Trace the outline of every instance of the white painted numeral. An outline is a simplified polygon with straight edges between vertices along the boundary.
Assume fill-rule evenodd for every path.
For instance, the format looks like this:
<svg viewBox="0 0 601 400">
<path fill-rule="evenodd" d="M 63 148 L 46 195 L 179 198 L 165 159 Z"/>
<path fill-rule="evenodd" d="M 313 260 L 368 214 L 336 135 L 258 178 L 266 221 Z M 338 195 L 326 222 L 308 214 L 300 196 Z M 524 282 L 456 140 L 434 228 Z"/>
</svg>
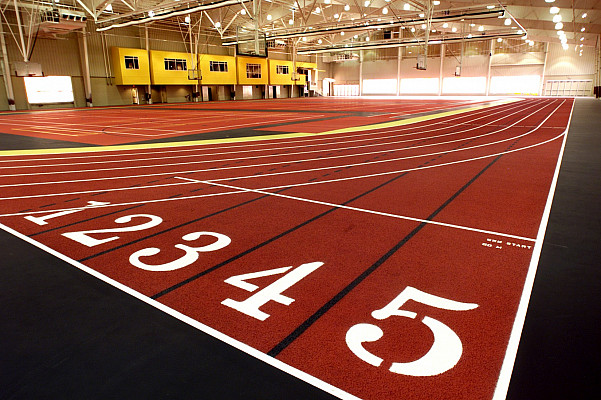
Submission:
<svg viewBox="0 0 601 400">
<path fill-rule="evenodd" d="M 149 218 L 150 221 L 133 226 L 105 229 L 92 230 L 72 232 L 63 233 L 62 235 L 77 242 L 89 247 L 93 247 L 102 244 L 119 239 L 119 236 L 114 236 L 102 239 L 96 239 L 88 235 L 91 234 L 113 233 L 122 232 L 131 232 L 149 229 L 158 225 L 163 221 L 161 217 L 147 214 L 137 214 L 117 218 L 114 222 L 121 224 L 130 222 L 135 218 Z"/>
<path fill-rule="evenodd" d="M 182 239 L 186 241 L 194 241 L 203 236 L 212 236 L 217 240 L 209 245 L 198 247 L 191 247 L 184 244 L 177 244 L 173 247 L 186 251 L 183 256 L 173 261 L 167 263 L 155 265 L 145 263 L 139 260 L 142 257 L 148 257 L 158 254 L 161 250 L 157 248 L 144 248 L 132 254 L 129 259 L 130 263 L 136 267 L 149 271 L 160 272 L 171 271 L 185 267 L 195 262 L 199 257 L 199 252 L 209 252 L 219 250 L 225 247 L 231 243 L 231 239 L 227 236 L 219 233 L 209 232 L 193 232 L 183 236 Z"/>
<path fill-rule="evenodd" d="M 41 217 L 33 216 L 25 216 L 24 218 L 41 226 L 48 224 L 47 220 L 58 217 L 78 212 L 83 210 L 86 208 L 105 205 L 111 204 L 108 202 L 88 201 L 88 206 L 77 209 L 63 211 L 50 214 Z"/>
<path fill-rule="evenodd" d="M 463 351 L 461 340 L 453 330 L 438 320 L 426 316 L 421 320 L 434 333 L 434 342 L 426 354 L 419 359 L 411 362 L 403 363 L 393 362 L 388 370 L 394 373 L 412 376 L 432 376 L 442 374 L 455 366 L 461 357 Z M 429 294 L 408 286 L 399 295 L 383 308 L 372 312 L 372 317 L 379 320 L 383 320 L 393 316 L 405 317 L 415 319 L 417 314 L 411 311 L 401 310 L 404 304 L 410 300 L 436 308 L 454 311 L 465 311 L 477 308 L 478 304 L 458 302 Z M 378 367 L 382 364 L 383 359 L 369 352 L 363 347 L 363 343 L 378 341 L 384 334 L 381 328 L 375 325 L 366 323 L 361 323 L 353 326 L 347 331 L 346 338 L 347 345 L 354 354 L 366 363 Z"/>
<path fill-rule="evenodd" d="M 236 301 L 229 298 L 220 303 L 254 318 L 263 321 L 271 316 L 258 308 L 273 300 L 280 304 L 288 306 L 295 300 L 282 294 L 286 290 L 323 265 L 322 261 L 303 264 L 291 271 L 292 266 L 233 276 L 224 281 L 224 282 L 253 293 L 259 287 L 245 281 L 256 278 L 282 274 L 288 272 L 287 274 L 251 296 L 243 301 Z"/>
</svg>

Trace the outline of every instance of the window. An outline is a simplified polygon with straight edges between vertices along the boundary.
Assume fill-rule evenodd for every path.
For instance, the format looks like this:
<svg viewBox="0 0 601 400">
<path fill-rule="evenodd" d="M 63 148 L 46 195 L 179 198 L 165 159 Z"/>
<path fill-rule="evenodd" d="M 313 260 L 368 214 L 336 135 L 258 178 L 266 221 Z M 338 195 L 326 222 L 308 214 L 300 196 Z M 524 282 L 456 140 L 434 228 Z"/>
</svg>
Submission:
<svg viewBox="0 0 601 400">
<path fill-rule="evenodd" d="M 276 65 L 276 74 L 281 74 L 288 75 L 289 73 L 289 66 L 285 65 Z"/>
<path fill-rule="evenodd" d="M 187 70 L 187 63 L 185 59 L 171 59 L 165 58 L 164 60 L 165 66 L 165 70 Z"/>
<path fill-rule="evenodd" d="M 261 65 L 259 64 L 246 64 L 247 79 L 248 78 L 258 79 L 261 78 Z"/>
<path fill-rule="evenodd" d="M 210 71 L 215 72 L 228 72 L 228 63 L 223 61 L 210 61 Z"/>
<path fill-rule="evenodd" d="M 124 56 L 125 62 L 125 68 L 128 69 L 139 69 L 139 64 L 138 57 L 136 56 Z"/>
</svg>

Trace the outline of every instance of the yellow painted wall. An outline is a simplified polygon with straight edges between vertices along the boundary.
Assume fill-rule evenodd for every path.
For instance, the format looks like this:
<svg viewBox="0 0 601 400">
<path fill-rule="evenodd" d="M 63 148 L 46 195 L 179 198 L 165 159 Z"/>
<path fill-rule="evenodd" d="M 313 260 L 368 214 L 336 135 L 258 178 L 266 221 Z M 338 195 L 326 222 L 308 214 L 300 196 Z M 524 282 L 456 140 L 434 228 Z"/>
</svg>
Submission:
<svg viewBox="0 0 601 400">
<path fill-rule="evenodd" d="M 150 50 L 150 70 L 152 83 L 156 85 L 191 85 L 197 82 L 188 79 L 188 70 L 165 70 L 165 64 L 164 60 L 167 58 L 174 59 L 185 59 L 187 62 L 187 69 L 192 69 L 196 65 L 192 61 L 191 54 L 178 52 Z"/>
<path fill-rule="evenodd" d="M 279 60 L 275 60 L 269 59 L 269 85 L 291 85 L 296 83 L 292 81 L 293 65 L 292 61 Z M 288 66 L 289 74 L 277 74 L 277 65 Z"/>
<path fill-rule="evenodd" d="M 266 58 L 252 57 L 247 57 L 237 56 L 237 62 L 238 84 L 243 85 L 262 85 L 268 84 L 269 80 L 269 73 L 268 62 Z M 261 78 L 247 78 L 246 67 L 247 64 L 261 64 Z"/>
<path fill-rule="evenodd" d="M 237 84 L 237 73 L 236 75 L 237 67 L 236 58 L 232 56 L 217 55 L 199 54 L 199 67 L 201 71 L 202 78 L 201 83 L 204 85 L 233 85 Z M 214 72 L 210 71 L 210 61 L 219 61 L 228 63 L 228 72 Z"/>
<path fill-rule="evenodd" d="M 148 54 L 146 50 L 129 48 L 111 47 L 111 61 L 116 85 L 145 85 L 150 84 L 150 74 Z M 131 56 L 138 57 L 138 63 L 139 69 L 127 69 L 125 65 L 125 56 Z"/>
</svg>

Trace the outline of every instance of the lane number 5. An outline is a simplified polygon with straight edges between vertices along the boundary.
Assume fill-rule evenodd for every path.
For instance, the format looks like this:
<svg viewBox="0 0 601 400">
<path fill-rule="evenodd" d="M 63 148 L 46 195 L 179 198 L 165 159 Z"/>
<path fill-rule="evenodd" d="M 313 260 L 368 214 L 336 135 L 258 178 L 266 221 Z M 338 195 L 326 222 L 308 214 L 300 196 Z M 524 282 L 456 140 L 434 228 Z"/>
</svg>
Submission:
<svg viewBox="0 0 601 400">
<path fill-rule="evenodd" d="M 418 360 L 404 363 L 393 362 L 389 369 L 393 373 L 412 376 L 432 376 L 441 374 L 453 368 L 461 357 L 463 349 L 461 340 L 453 330 L 443 323 L 435 319 L 426 316 L 421 320 L 432 332 L 434 336 L 434 342 L 426 354 Z M 393 316 L 415 319 L 418 314 L 401 309 L 407 301 L 412 300 L 422 304 L 441 309 L 455 311 L 465 311 L 477 308 L 478 304 L 458 302 L 429 294 L 412 287 L 407 286 L 399 295 L 383 308 L 372 312 L 372 317 L 378 320 L 383 320 Z M 354 354 L 366 363 L 378 367 L 382 364 L 383 359 L 367 351 L 363 346 L 363 342 L 374 342 L 380 339 L 384 334 L 381 328 L 375 325 L 367 323 L 361 323 L 353 326 L 347 331 L 346 338 L 347 345 Z"/>
</svg>

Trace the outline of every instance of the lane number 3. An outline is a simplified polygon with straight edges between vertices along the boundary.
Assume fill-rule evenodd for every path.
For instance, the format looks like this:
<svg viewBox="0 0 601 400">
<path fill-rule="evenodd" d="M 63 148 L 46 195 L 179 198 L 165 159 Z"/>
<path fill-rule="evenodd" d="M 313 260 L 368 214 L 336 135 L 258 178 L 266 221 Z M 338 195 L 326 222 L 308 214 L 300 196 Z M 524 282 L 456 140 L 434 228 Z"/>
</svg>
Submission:
<svg viewBox="0 0 601 400">
<path fill-rule="evenodd" d="M 412 376 L 432 376 L 441 374 L 453 368 L 461 357 L 463 349 L 461 340 L 453 330 L 443 323 L 426 315 L 421 321 L 432 331 L 434 338 L 432 345 L 426 354 L 417 360 L 405 363 L 393 362 L 389 369 L 393 373 Z M 399 295 L 383 308 L 372 312 L 372 317 L 378 320 L 383 320 L 393 316 L 415 319 L 418 314 L 401 309 L 407 301 L 411 300 L 429 306 L 441 309 L 455 311 L 465 311 L 477 308 L 478 304 L 458 302 L 429 294 L 412 287 L 407 286 Z M 365 323 L 361 323 L 353 326 L 347 331 L 346 338 L 347 345 L 354 354 L 366 363 L 377 367 L 381 366 L 383 359 L 367 351 L 363 346 L 363 342 L 374 342 L 380 339 L 384 334 L 381 328 L 376 325 Z"/>
</svg>

